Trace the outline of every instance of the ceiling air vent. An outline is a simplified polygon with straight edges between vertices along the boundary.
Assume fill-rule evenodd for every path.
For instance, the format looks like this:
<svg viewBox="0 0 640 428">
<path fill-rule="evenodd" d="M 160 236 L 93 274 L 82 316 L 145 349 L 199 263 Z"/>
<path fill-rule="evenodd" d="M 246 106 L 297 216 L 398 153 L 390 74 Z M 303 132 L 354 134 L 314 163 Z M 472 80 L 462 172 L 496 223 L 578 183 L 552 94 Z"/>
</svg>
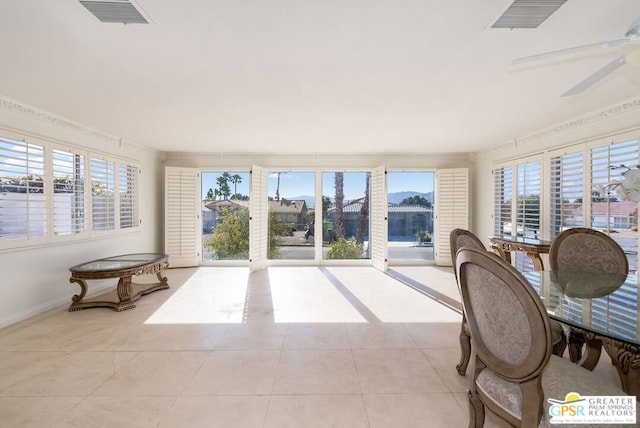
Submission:
<svg viewBox="0 0 640 428">
<path fill-rule="evenodd" d="M 145 18 L 131 2 L 127 0 L 115 0 L 87 1 L 79 0 L 80 3 L 100 21 L 106 23 L 118 23 L 131 24 L 135 23 L 146 24 L 150 23 Z"/>
<path fill-rule="evenodd" d="M 540 25 L 563 5 L 568 0 L 515 0 L 493 24 L 490 28 L 508 28 L 512 29 L 517 28 L 536 28 Z"/>
</svg>

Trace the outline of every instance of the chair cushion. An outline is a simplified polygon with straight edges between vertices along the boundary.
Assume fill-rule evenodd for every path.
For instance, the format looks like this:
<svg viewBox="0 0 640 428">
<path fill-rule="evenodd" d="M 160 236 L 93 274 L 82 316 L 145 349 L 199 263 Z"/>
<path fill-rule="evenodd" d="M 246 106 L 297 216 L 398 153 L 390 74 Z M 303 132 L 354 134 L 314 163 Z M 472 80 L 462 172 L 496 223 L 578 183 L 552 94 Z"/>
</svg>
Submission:
<svg viewBox="0 0 640 428">
<path fill-rule="evenodd" d="M 542 417 L 539 427 L 549 427 L 549 412 L 550 404 L 546 399 L 551 398 L 562 400 L 570 392 L 575 392 L 585 396 L 596 396 L 601 395 L 616 396 L 627 395 L 621 389 L 602 381 L 600 377 L 578 365 L 572 363 L 565 359 L 552 355 L 548 364 L 543 371 L 542 382 L 545 397 Z M 517 383 L 509 382 L 499 377 L 488 369 L 484 369 L 477 377 L 476 382 L 478 389 L 491 398 L 504 410 L 519 420 L 521 416 L 522 397 L 520 388 Z M 577 425 L 563 424 L 563 428 L 581 428 L 585 425 Z M 624 425 L 611 425 L 618 428 Z M 602 428 L 608 425 L 597 425 Z"/>
</svg>

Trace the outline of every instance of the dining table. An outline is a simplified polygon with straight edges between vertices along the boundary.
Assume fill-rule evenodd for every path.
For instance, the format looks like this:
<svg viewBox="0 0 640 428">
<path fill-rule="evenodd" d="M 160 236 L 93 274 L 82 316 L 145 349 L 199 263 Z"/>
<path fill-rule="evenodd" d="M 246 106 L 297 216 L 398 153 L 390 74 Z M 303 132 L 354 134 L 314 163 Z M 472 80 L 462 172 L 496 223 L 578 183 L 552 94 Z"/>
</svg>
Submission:
<svg viewBox="0 0 640 428">
<path fill-rule="evenodd" d="M 524 272 L 524 276 L 538 293 L 551 319 L 557 320 L 567 328 L 582 333 L 585 349 L 578 364 L 592 371 L 599 361 L 602 348 L 606 351 L 617 371 L 624 391 L 640 400 L 640 313 L 637 308 L 640 301 L 639 283 L 637 274 L 618 274 L 543 270 Z"/>
</svg>

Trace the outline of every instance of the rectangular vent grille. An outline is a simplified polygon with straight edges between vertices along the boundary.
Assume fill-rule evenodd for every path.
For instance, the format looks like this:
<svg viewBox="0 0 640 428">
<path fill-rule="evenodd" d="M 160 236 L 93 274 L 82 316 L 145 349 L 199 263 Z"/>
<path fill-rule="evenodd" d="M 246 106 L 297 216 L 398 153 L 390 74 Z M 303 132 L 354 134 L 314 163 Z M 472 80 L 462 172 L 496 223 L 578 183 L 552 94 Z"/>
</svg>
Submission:
<svg viewBox="0 0 640 428">
<path fill-rule="evenodd" d="M 490 28 L 536 28 L 540 25 L 562 6 L 568 0 L 515 0 L 506 10 L 494 23 Z"/>
<path fill-rule="evenodd" d="M 105 0 L 101 1 L 86 1 L 80 0 L 80 3 L 100 21 L 106 23 L 118 23 L 131 24 L 133 23 L 148 24 L 148 22 L 142 14 L 129 1 L 123 0 L 115 0 L 109 1 Z"/>
</svg>

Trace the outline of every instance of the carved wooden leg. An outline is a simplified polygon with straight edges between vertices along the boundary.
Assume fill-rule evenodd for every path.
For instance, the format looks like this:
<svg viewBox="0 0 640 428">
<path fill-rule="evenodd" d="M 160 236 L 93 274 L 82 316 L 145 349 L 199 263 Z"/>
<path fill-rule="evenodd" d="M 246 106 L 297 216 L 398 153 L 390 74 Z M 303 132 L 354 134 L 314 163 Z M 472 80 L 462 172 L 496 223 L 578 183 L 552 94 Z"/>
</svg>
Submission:
<svg viewBox="0 0 640 428">
<path fill-rule="evenodd" d="M 131 276 L 124 276 L 119 279 L 117 287 L 117 291 L 118 297 L 120 302 L 127 302 L 131 301 L 132 295 L 132 290 L 131 283 L 132 279 Z"/>
<path fill-rule="evenodd" d="M 585 340 L 585 349 L 582 357 L 578 364 L 587 369 L 592 371 L 597 365 L 599 361 L 601 353 L 602 345 L 602 341 L 591 333 L 584 333 L 583 336 Z"/>
<path fill-rule="evenodd" d="M 640 346 L 625 343 L 611 339 L 603 339 L 603 346 L 611 358 L 613 364 L 616 368 L 622 385 L 622 389 L 628 394 L 636 396 L 636 399 L 640 399 Z"/>
<path fill-rule="evenodd" d="M 470 336 L 467 325 L 466 319 L 463 314 L 463 319 L 461 325 L 461 331 L 459 337 L 460 344 L 461 350 L 461 354 L 460 361 L 456 367 L 459 374 L 464 376 L 466 372 L 469 362 L 471 355 L 471 341 Z"/>
<path fill-rule="evenodd" d="M 582 348 L 585 342 L 585 338 L 583 333 L 574 329 L 570 329 L 568 340 L 568 344 L 570 361 L 574 363 L 579 363 L 582 358 Z"/>
<path fill-rule="evenodd" d="M 526 252 L 527 256 L 532 260 L 534 270 L 536 271 L 540 271 L 544 270 L 543 262 L 539 254 L 538 253 Z"/>
<path fill-rule="evenodd" d="M 74 311 L 82 309 L 77 305 L 81 304 L 87 292 L 88 288 L 85 280 L 71 277 L 70 280 L 71 283 L 77 283 L 80 285 L 81 291 L 79 295 L 75 294 L 72 298 L 72 303 L 70 307 L 69 306 L 69 311 Z"/>
<path fill-rule="evenodd" d="M 469 428 L 479 428 L 484 426 L 485 414 L 484 404 L 482 402 L 477 396 L 476 394 L 471 391 L 468 391 L 469 405 Z"/>
</svg>

